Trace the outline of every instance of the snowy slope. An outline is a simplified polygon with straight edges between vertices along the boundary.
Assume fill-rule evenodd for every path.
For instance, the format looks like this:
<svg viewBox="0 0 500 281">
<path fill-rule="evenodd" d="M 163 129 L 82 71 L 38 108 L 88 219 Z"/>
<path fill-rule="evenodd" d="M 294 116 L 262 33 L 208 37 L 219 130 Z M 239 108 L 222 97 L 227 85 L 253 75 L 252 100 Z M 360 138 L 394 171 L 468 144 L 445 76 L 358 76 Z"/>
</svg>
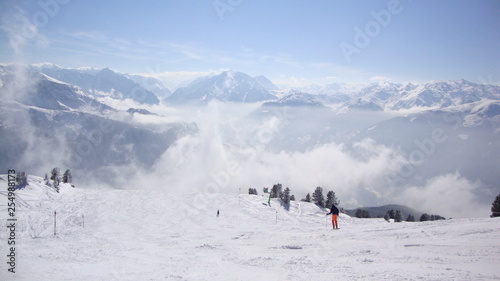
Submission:
<svg viewBox="0 0 500 281">
<path fill-rule="evenodd" d="M 271 101 L 263 103 L 263 107 L 276 106 L 291 106 L 295 107 L 299 106 L 308 107 L 324 107 L 321 100 L 319 96 L 305 93 L 293 93 L 287 95 L 280 99 L 276 101 Z"/>
<path fill-rule="evenodd" d="M 155 94 L 160 98 L 164 98 L 172 94 L 171 90 L 164 86 L 162 82 L 156 78 L 138 75 L 136 73 L 135 75 L 123 74 L 127 77 L 140 85 L 147 90 Z"/>
<path fill-rule="evenodd" d="M 262 75 L 258 75 L 260 76 L 253 77 L 256 81 L 260 83 L 265 89 L 274 91 L 279 89 L 275 84 L 264 76 Z"/>
<path fill-rule="evenodd" d="M 18 204 L 17 214 L 19 225 L 16 238 L 18 264 L 15 279 L 6 269 L 6 231 L 0 233 L 3 260 L 0 264 L 1 280 L 491 280 L 500 278 L 500 239 L 497 234 L 500 229 L 500 220 L 491 218 L 451 220 L 420 223 L 404 223 L 390 224 L 380 219 L 356 219 L 341 214 L 340 230 L 332 231 L 324 211 L 309 203 L 294 202 L 288 212 L 274 200 L 271 207 L 266 205 L 266 198 L 260 196 L 229 194 L 176 194 L 157 191 L 135 190 L 91 190 L 65 186 L 56 194 L 37 177 L 30 177 L 30 187 L 17 192 Z M 55 210 L 60 218 L 57 228 L 57 234 L 54 238 L 52 219 Z M 0 218 L 5 222 L 5 197 L 1 196 Z M 5 176 L 1 177 L 2 190 L 6 190 Z M 216 217 L 217 209 L 221 215 Z"/>
</svg>

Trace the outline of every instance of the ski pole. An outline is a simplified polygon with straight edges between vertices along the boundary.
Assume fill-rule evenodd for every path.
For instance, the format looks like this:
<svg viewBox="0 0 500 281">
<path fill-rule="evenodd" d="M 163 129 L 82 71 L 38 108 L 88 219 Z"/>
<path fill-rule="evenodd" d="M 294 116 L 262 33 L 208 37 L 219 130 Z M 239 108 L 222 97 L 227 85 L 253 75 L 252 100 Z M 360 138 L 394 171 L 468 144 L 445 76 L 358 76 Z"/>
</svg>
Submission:
<svg viewBox="0 0 500 281">
<path fill-rule="evenodd" d="M 345 222 L 341 217 L 339 213 L 338 218 L 340 218 L 340 219 L 344 224 Z"/>
</svg>

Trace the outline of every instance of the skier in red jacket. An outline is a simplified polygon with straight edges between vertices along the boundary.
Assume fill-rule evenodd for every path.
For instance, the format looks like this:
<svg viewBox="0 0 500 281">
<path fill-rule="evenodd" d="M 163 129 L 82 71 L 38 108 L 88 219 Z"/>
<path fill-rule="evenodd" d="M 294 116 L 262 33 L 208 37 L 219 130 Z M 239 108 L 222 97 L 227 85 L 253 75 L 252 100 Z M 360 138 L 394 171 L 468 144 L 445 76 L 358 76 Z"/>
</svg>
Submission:
<svg viewBox="0 0 500 281">
<path fill-rule="evenodd" d="M 326 215 L 332 215 L 332 223 L 333 229 L 338 229 L 338 224 L 337 219 L 339 214 L 339 210 L 333 203 L 331 209 L 331 211 Z"/>
</svg>

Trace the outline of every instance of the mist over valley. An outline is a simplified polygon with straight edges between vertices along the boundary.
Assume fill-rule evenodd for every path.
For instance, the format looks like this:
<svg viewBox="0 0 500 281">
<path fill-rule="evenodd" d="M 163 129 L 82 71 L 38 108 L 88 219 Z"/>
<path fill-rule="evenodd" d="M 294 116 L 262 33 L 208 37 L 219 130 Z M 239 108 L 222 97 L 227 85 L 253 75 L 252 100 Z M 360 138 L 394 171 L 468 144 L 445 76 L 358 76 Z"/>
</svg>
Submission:
<svg viewBox="0 0 500 281">
<path fill-rule="evenodd" d="M 77 184 L 90 187 L 103 186 L 120 189 L 166 190 L 176 192 L 238 193 L 253 188 L 261 189 L 279 183 L 290 188 L 299 201 L 318 186 L 337 192 L 343 207 L 350 208 L 396 203 L 453 217 L 487 214 L 492 196 L 498 192 L 499 142 L 500 86 L 473 83 L 466 81 L 433 81 L 421 84 L 379 83 L 353 87 L 347 84 L 332 84 L 327 87 L 279 88 L 263 76 L 253 77 L 237 71 L 227 71 L 201 78 L 173 91 L 163 86 L 161 81 L 135 75 L 124 74 L 108 69 L 66 69 L 50 64 L 36 65 L 5 65 L 1 67 L 1 134 L 1 170 L 15 169 L 42 176 L 54 167 L 72 169 Z"/>
</svg>

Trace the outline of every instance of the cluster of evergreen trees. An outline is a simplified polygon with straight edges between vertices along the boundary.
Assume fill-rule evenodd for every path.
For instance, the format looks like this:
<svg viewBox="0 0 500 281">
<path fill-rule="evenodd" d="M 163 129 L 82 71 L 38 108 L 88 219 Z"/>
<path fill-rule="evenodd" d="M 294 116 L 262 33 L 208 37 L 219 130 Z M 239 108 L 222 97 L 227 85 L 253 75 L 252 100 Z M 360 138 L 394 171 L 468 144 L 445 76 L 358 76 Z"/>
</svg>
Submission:
<svg viewBox="0 0 500 281">
<path fill-rule="evenodd" d="M 68 168 L 61 177 L 60 168 L 56 167 L 51 170 L 50 175 L 51 173 L 50 179 L 47 174 L 45 174 L 45 178 L 44 180 L 46 185 L 51 186 L 55 188 L 58 193 L 59 191 L 59 186 L 61 182 L 64 183 L 70 183 L 73 188 L 74 186 L 72 183 L 72 176 L 71 172 Z"/>
<path fill-rule="evenodd" d="M 317 187 L 314 192 L 312 196 L 308 193 L 305 198 L 300 201 L 307 202 L 312 202 L 321 207 L 325 208 L 330 208 L 332 204 L 338 205 L 340 201 L 338 199 L 333 191 L 328 191 L 326 197 L 326 201 L 323 192 L 323 187 Z M 295 196 L 291 192 L 290 188 L 286 187 L 284 190 L 281 183 L 273 185 L 273 186 L 269 192 L 269 188 L 263 188 L 263 193 L 270 193 L 270 198 L 280 198 L 285 205 L 289 205 L 291 201 L 296 201 Z M 257 189 L 253 188 L 249 188 L 249 194 L 258 195 Z"/>
<path fill-rule="evenodd" d="M 289 187 L 287 187 L 284 189 L 282 188 L 282 184 L 279 183 L 272 186 L 270 193 L 270 197 L 273 198 L 280 198 L 287 207 L 290 203 L 290 201 L 295 201 L 295 196 L 291 194 L 291 191 Z"/>
<path fill-rule="evenodd" d="M 421 221 L 430 221 L 441 220 L 445 220 L 445 218 L 441 216 L 437 215 L 430 215 L 426 213 L 425 213 L 421 215 L 420 220 Z"/>
<path fill-rule="evenodd" d="M 304 202 L 312 202 L 321 207 L 325 208 L 330 208 L 332 204 L 337 206 L 340 202 L 333 191 L 328 191 L 326 198 L 323 195 L 323 187 L 317 187 L 311 196 L 309 192 L 303 200 L 300 200 Z M 291 201 L 295 201 L 295 196 L 291 194 L 291 190 L 287 187 L 283 190 L 282 185 L 278 183 L 273 186 L 270 192 L 268 187 L 263 188 L 263 193 L 270 193 L 270 198 L 280 198 L 287 207 Z M 58 187 L 61 180 L 65 183 L 72 183 L 72 176 L 70 170 L 66 170 L 62 177 L 59 176 L 59 168 L 55 168 L 51 171 L 51 175 L 50 179 L 53 180 L 55 189 L 59 192 L 59 188 Z M 403 217 L 401 211 L 391 209 L 383 216 L 388 222 L 391 218 L 396 222 L 403 222 Z M 500 217 L 500 193 L 495 199 L 491 207 L 492 217 Z M 445 220 L 443 216 L 424 213 L 420 216 L 419 221 L 426 221 Z M 21 188 L 29 184 L 25 174 L 26 173 L 22 172 L 17 174 L 16 180 Z M 371 218 L 370 212 L 362 209 L 357 209 L 355 215 L 358 218 Z M 405 221 L 410 222 L 416 222 L 415 217 L 411 214 L 409 214 Z M 248 194 L 254 195 L 258 195 L 257 189 L 253 188 L 249 188 Z M 47 185 L 50 185 L 47 174 L 45 176 Z"/>
<path fill-rule="evenodd" d="M 371 218 L 371 215 L 369 211 L 361 209 L 357 209 L 355 215 L 355 217 L 360 218 Z"/>
<path fill-rule="evenodd" d="M 264 187 L 263 190 L 264 193 L 270 193 L 270 198 L 280 198 L 285 205 L 289 205 L 291 201 L 295 201 L 295 196 L 291 194 L 291 192 L 290 188 L 286 187 L 285 189 L 282 188 L 282 184 L 279 183 L 274 185 L 273 186 L 269 192 L 269 188 Z M 253 188 L 249 188 L 249 192 L 248 193 L 252 195 L 258 195 L 257 189 Z"/>
<path fill-rule="evenodd" d="M 317 187 L 313 193 L 312 198 L 309 192 L 306 196 L 302 201 L 307 202 L 312 202 L 321 207 L 325 208 L 330 208 L 333 204 L 337 206 L 340 202 L 336 195 L 334 191 L 328 191 L 326 197 L 326 201 L 323 192 L 323 188 L 321 187 Z"/>
<path fill-rule="evenodd" d="M 383 217 L 384 219 L 388 221 L 392 219 L 395 222 L 402 222 L 403 220 L 403 216 L 401 211 L 400 210 L 396 210 L 390 209 Z M 441 216 L 437 215 L 430 215 L 426 213 L 423 213 L 420 218 L 419 221 L 425 221 L 444 220 L 445 218 Z M 370 212 L 366 210 L 361 209 L 357 209 L 355 215 L 355 217 L 360 218 L 371 218 Z M 411 214 L 409 214 L 404 221 L 411 222 L 416 222 L 415 217 Z M 383 216 L 379 215 L 378 217 L 379 219 Z"/>
<path fill-rule="evenodd" d="M 17 182 L 16 188 L 19 189 L 23 188 L 29 184 L 26 173 L 24 172 L 17 172 L 16 177 L 16 184 Z"/>
<path fill-rule="evenodd" d="M 394 211 L 393 209 L 392 209 L 388 211 L 384 217 L 384 219 L 388 221 L 391 219 L 395 220 L 393 221 L 396 222 L 401 222 L 403 221 L 403 217 L 401 211 L 399 210 Z M 413 216 L 410 213 L 406 220 L 407 221 L 413 221 L 415 220 Z"/>
<path fill-rule="evenodd" d="M 249 188 L 248 194 L 253 195 L 258 195 L 257 189 L 255 188 Z"/>
<path fill-rule="evenodd" d="M 59 185 L 61 182 L 64 183 L 69 183 L 74 187 L 72 183 L 72 175 L 70 170 L 69 169 L 65 171 L 65 172 L 61 177 L 59 168 L 56 167 L 52 169 L 51 173 L 50 180 L 47 174 L 45 174 L 45 178 L 44 180 L 46 185 L 51 186 L 55 188 L 58 193 L 59 191 Z M 20 189 L 25 187 L 29 184 L 26 172 L 17 172 L 16 177 L 16 184 L 17 182 L 16 188 Z"/>
</svg>

